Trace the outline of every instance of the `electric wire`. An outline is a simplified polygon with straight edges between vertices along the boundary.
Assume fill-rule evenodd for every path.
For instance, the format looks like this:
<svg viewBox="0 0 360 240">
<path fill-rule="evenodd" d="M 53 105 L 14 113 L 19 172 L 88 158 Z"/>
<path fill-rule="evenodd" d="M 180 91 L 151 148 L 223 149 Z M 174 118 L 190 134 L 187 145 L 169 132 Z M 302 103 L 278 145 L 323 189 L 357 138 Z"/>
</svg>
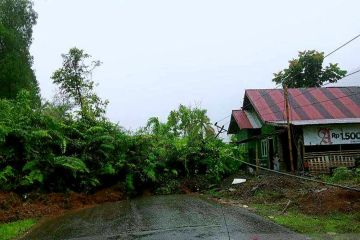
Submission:
<svg viewBox="0 0 360 240">
<path fill-rule="evenodd" d="M 320 101 L 313 102 L 309 104 L 301 105 L 293 107 L 293 109 L 295 109 L 309 106 L 317 104 L 326 102 L 338 99 L 340 99 L 356 95 L 360 94 L 360 92 L 356 92 L 358 93 L 354 93 L 347 95 L 346 95 L 339 97 L 328 99 Z M 262 117 L 267 115 L 272 114 L 283 112 L 284 111 L 273 111 L 275 112 L 270 112 L 265 114 L 261 114 Z"/>
<path fill-rule="evenodd" d="M 357 35 L 345 43 L 335 49 L 323 57 L 325 58 L 333 54 L 344 47 L 349 44 L 353 41 L 360 37 L 360 34 Z M 256 99 L 252 101 L 254 101 L 255 102 L 260 99 L 266 94 L 268 93 L 266 92 L 273 89 L 268 89 Z M 216 121 L 214 125 L 216 126 L 218 122 L 220 122 L 230 117 L 231 117 L 232 114 L 231 114 L 227 116 L 217 121 Z M 360 69 L 344 76 L 342 79 L 357 73 L 360 72 Z M 242 107 L 242 109 L 246 109 L 247 107 L 251 105 L 251 103 L 248 103 L 248 104 Z M 329 82 L 323 85 L 324 86 L 331 84 L 331 82 Z M 302 94 L 304 93 L 302 93 L 300 94 L 292 97 L 296 97 Z M 280 85 L 282 84 L 278 84 L 278 86 L 274 88 L 278 88 L 279 85 L 282 86 Z M 268 107 L 271 109 L 271 106 Z M 277 103 L 280 104 L 281 102 Z M 259 108 L 258 111 L 260 110 Z"/>
<path fill-rule="evenodd" d="M 326 55 L 323 57 L 325 58 L 331 55 L 337 51 L 344 47 L 356 39 L 360 37 L 360 34 L 357 35 L 353 38 L 348 41 L 337 48 Z"/>
<path fill-rule="evenodd" d="M 286 101 L 284 100 L 281 101 L 271 105 L 267 105 L 269 106 L 267 107 L 258 108 L 257 111 L 260 112 L 260 110 L 270 110 L 270 112 L 266 112 L 260 115 L 262 116 L 270 114 L 275 113 L 271 111 L 271 107 L 274 106 L 278 105 Z M 296 95 L 292 96 L 292 98 L 295 98 L 301 95 L 302 95 L 307 92 L 308 93 L 309 93 L 318 89 L 319 88 L 310 88 Z M 360 69 L 346 75 L 341 79 L 338 81 L 342 80 L 347 77 L 355 74 L 360 72 Z M 332 83 L 330 82 L 327 83 L 322 86 L 326 86 Z M 278 112 L 280 111 L 275 112 L 277 113 Z M 349 87 L 348 89 L 350 90 Z"/>
<path fill-rule="evenodd" d="M 360 189 L 350 187 L 337 184 L 333 183 L 326 182 L 311 178 L 309 178 L 292 174 L 284 172 L 277 171 L 263 167 L 253 164 L 247 162 L 239 159 L 232 156 L 227 156 L 237 161 L 238 161 L 250 166 L 255 167 L 260 169 L 278 174 L 287 176 L 300 179 L 303 180 L 315 182 L 335 187 L 342 188 L 348 190 L 360 192 Z"/>
</svg>

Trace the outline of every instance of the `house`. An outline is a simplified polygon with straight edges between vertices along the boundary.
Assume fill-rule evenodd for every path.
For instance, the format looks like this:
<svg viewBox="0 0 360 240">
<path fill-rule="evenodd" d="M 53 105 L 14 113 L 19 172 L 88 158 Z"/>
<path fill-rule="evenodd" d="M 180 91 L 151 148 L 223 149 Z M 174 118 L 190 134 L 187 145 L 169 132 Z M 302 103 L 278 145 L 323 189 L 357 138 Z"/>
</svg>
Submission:
<svg viewBox="0 0 360 240">
<path fill-rule="evenodd" d="M 292 155 L 294 169 L 299 171 L 306 170 L 315 173 L 329 173 L 332 168 L 340 166 L 354 166 L 356 160 L 360 155 L 360 87 L 326 87 L 322 88 L 314 88 L 288 89 L 288 98 L 289 114 L 286 114 L 286 103 L 283 89 L 246 89 L 242 109 L 232 111 L 228 134 L 235 134 L 238 143 L 246 146 L 246 156 L 250 162 L 273 169 L 272 160 L 277 153 L 280 158 L 280 171 L 291 171 L 290 151 Z M 290 136 L 288 135 L 287 118 L 289 116 Z M 290 149 L 289 136 L 291 140 L 292 151 Z"/>
</svg>

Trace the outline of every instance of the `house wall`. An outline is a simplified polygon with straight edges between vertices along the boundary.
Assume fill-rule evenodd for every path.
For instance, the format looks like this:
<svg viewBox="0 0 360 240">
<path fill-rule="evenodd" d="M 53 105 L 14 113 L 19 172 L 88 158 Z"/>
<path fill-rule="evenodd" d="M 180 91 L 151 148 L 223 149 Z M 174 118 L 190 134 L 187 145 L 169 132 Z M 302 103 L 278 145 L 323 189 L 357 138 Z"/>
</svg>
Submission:
<svg viewBox="0 0 360 240">
<path fill-rule="evenodd" d="M 245 149 L 245 159 L 249 162 L 255 164 L 256 156 L 256 152 L 257 142 L 259 146 L 259 140 L 253 140 L 242 144 L 246 146 Z M 246 140 L 259 134 L 259 132 L 258 130 L 250 129 L 242 129 L 244 130 L 239 130 L 237 134 L 235 135 L 237 140 L 237 141 L 241 141 Z M 258 146 L 258 151 L 259 149 L 259 147 Z"/>
<path fill-rule="evenodd" d="M 246 151 L 245 156 L 247 160 L 251 163 L 256 164 L 256 151 L 258 156 L 260 166 L 269 168 L 273 168 L 272 160 L 276 152 L 281 156 L 282 155 L 281 150 L 279 146 L 279 139 L 276 135 L 276 128 L 270 125 L 266 125 L 259 129 L 244 129 L 239 131 L 236 135 L 236 139 L 239 141 L 247 140 L 255 136 L 263 136 L 263 138 L 258 139 L 254 139 L 246 143 L 242 143 L 246 146 Z"/>
</svg>

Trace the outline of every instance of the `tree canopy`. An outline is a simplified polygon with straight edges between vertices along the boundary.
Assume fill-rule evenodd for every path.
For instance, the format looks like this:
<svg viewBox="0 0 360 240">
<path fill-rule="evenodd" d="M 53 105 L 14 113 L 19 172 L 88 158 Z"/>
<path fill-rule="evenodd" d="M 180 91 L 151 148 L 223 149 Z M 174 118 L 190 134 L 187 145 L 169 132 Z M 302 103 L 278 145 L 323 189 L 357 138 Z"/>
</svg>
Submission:
<svg viewBox="0 0 360 240">
<path fill-rule="evenodd" d="M 347 71 L 343 70 L 339 67 L 337 63 L 335 64 L 330 63 L 327 67 L 323 67 L 324 56 L 324 52 L 318 52 L 314 50 L 309 50 L 307 51 L 299 52 L 298 57 L 289 61 L 289 67 L 277 73 L 274 73 L 274 77 L 272 81 L 278 84 L 286 85 L 290 88 L 321 87 L 325 82 L 335 83 L 346 75 Z"/>
<path fill-rule="evenodd" d="M 94 91 L 94 87 L 95 83 L 92 79 L 92 71 L 102 63 L 99 61 L 91 61 L 91 63 L 86 62 L 91 56 L 83 50 L 76 48 L 71 48 L 67 54 L 63 54 L 63 65 L 60 69 L 56 70 L 52 76 L 53 82 L 59 86 L 62 96 L 69 98 L 73 106 L 76 106 L 80 108 L 79 114 L 84 118 L 92 118 L 101 117 L 105 112 L 107 101 L 102 101 Z"/>
<path fill-rule="evenodd" d="M 37 15 L 32 7 L 33 5 L 31 1 L 27 0 L 0 0 L 0 85 L 2 86 L 0 89 L 0 98 L 15 99 L 18 93 L 22 90 L 27 90 L 30 92 L 33 102 L 40 103 L 40 97 L 38 83 L 32 68 L 33 60 L 30 54 L 29 49 L 32 42 L 32 28 L 36 23 Z"/>
</svg>

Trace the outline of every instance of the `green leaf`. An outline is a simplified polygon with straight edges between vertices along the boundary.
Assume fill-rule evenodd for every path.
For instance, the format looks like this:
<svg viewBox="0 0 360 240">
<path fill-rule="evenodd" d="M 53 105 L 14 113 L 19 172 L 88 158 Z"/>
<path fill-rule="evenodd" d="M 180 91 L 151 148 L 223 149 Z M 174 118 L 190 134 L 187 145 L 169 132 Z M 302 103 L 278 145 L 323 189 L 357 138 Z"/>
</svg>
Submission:
<svg viewBox="0 0 360 240">
<path fill-rule="evenodd" d="M 75 172 L 89 172 L 89 170 L 87 168 L 85 163 L 80 159 L 75 157 L 61 156 L 59 157 L 55 157 L 53 163 L 54 161 L 54 165 L 60 167 L 65 168 L 71 170 Z"/>
<path fill-rule="evenodd" d="M 134 183 L 134 178 L 132 173 L 128 173 L 126 176 L 126 185 L 127 189 L 131 191 L 135 190 Z"/>
<path fill-rule="evenodd" d="M 22 171 L 26 171 L 30 170 L 31 171 L 35 169 L 36 169 L 37 165 L 38 165 L 38 161 L 37 161 L 33 160 L 35 161 L 30 161 L 25 164 L 22 169 Z"/>
<path fill-rule="evenodd" d="M 105 175 L 114 175 L 116 172 L 112 165 L 109 163 L 107 163 L 104 167 L 100 169 L 100 174 Z"/>
<path fill-rule="evenodd" d="M 31 135 L 34 139 L 49 138 L 51 139 L 51 137 L 48 131 L 46 130 L 38 130 L 36 131 L 32 131 Z"/>
<path fill-rule="evenodd" d="M 36 182 L 41 183 L 43 183 L 44 179 L 44 177 L 40 170 L 34 170 L 29 173 L 31 174 L 29 174 L 23 178 L 20 184 L 24 186 L 28 186 L 32 185 Z"/>
<path fill-rule="evenodd" d="M 15 176 L 14 171 L 14 170 L 11 166 L 7 166 L 1 171 L 0 172 L 0 183 L 7 184 L 5 183 L 9 180 L 8 179 Z"/>
</svg>

